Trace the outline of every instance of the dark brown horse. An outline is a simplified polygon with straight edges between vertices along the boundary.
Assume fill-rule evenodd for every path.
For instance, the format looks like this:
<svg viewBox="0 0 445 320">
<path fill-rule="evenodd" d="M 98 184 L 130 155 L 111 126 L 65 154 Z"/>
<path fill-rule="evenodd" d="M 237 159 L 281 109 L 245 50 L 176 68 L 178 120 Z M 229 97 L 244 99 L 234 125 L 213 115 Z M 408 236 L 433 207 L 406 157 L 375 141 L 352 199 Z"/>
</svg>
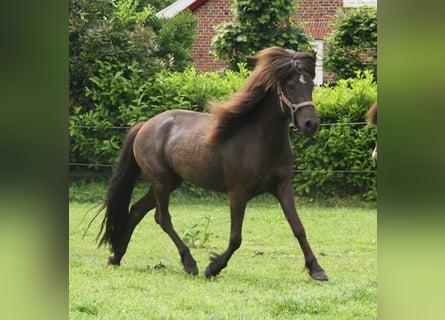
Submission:
<svg viewBox="0 0 445 320">
<path fill-rule="evenodd" d="M 313 81 L 315 74 L 315 54 L 298 52 L 277 47 L 262 50 L 257 57 L 257 66 L 240 91 L 226 103 L 214 103 L 210 108 L 210 114 L 179 110 L 166 111 L 145 122 L 136 124 L 129 132 L 123 145 L 119 162 L 111 178 L 106 199 L 103 207 L 106 211 L 99 236 L 103 234 L 98 245 L 109 244 L 114 255 L 109 257 L 109 264 L 119 265 L 134 229 L 149 210 L 156 208 L 154 219 L 171 238 L 177 247 L 186 273 L 198 274 L 197 265 L 189 250 L 174 229 L 169 211 L 169 194 L 185 180 L 204 188 L 228 194 L 230 201 L 231 227 L 228 249 L 220 255 L 213 255 L 205 273 L 206 277 L 217 276 L 227 264 L 232 255 L 241 246 L 243 217 L 248 200 L 268 191 L 278 199 L 294 234 L 298 240 L 304 254 L 305 264 L 312 278 L 318 280 L 328 280 L 327 276 L 318 263 L 309 245 L 303 225 L 297 214 L 294 201 L 291 174 L 293 163 L 293 156 L 289 136 L 289 125 L 291 121 L 303 136 L 313 136 L 319 129 L 319 122 L 312 99 Z M 136 179 L 142 171 L 150 183 L 150 190 L 128 210 L 131 195 Z"/>
<path fill-rule="evenodd" d="M 377 103 L 374 103 L 370 108 L 367 113 L 367 121 L 369 125 L 377 127 Z M 377 142 L 372 153 L 372 158 L 376 164 L 377 162 Z"/>
</svg>

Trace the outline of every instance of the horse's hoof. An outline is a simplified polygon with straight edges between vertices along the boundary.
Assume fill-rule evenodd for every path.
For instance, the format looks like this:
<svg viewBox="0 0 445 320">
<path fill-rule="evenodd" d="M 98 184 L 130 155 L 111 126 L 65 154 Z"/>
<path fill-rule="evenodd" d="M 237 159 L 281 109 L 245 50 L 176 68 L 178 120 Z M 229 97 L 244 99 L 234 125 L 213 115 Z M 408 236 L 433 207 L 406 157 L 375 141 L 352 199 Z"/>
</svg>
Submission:
<svg viewBox="0 0 445 320">
<path fill-rule="evenodd" d="M 205 274 L 206 278 L 216 277 L 221 271 L 221 269 L 217 270 L 216 266 L 215 268 L 215 263 L 211 262 L 206 269 Z"/>
<path fill-rule="evenodd" d="M 108 259 L 108 260 L 107 264 L 110 265 L 116 266 L 120 266 L 120 260 L 116 259 L 114 256 L 110 256 Z"/>
<path fill-rule="evenodd" d="M 199 271 L 196 265 L 196 264 L 194 265 L 184 265 L 184 269 L 186 273 L 193 275 L 198 275 L 199 273 Z"/>
<path fill-rule="evenodd" d="M 207 267 L 205 273 L 206 278 L 210 278 L 214 276 L 215 276 L 212 272 L 209 267 Z"/>
<path fill-rule="evenodd" d="M 216 276 L 216 274 L 214 274 L 214 273 L 211 269 L 211 265 L 213 264 L 209 264 L 209 265 L 206 269 L 205 274 L 206 278 L 210 278 L 214 276 Z"/>
<path fill-rule="evenodd" d="M 326 274 L 323 270 L 319 270 L 321 271 L 316 271 L 312 273 L 310 273 L 310 275 L 312 278 L 312 279 L 320 281 L 328 281 L 328 278 Z"/>
</svg>

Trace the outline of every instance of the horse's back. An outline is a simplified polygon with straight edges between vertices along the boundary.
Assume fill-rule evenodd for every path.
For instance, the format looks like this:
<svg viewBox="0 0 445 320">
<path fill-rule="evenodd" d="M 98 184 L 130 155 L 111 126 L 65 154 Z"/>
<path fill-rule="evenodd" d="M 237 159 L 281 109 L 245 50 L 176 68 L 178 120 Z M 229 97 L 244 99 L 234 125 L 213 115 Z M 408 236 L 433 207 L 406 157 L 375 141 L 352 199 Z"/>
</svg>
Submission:
<svg viewBox="0 0 445 320">
<path fill-rule="evenodd" d="M 160 156 L 165 152 L 171 152 L 175 148 L 200 141 L 207 131 L 211 121 L 210 115 L 198 112 L 183 110 L 170 110 L 159 114 L 145 122 L 138 133 L 134 143 L 134 151 L 136 158 L 141 161 L 149 155 L 151 156 L 155 155 Z"/>
</svg>

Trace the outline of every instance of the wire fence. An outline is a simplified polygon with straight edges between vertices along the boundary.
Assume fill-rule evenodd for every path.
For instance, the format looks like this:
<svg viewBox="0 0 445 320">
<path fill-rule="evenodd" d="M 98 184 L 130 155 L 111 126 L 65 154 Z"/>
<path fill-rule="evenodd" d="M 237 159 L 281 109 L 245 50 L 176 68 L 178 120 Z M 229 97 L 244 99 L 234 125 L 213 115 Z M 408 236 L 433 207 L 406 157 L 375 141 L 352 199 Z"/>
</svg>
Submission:
<svg viewBox="0 0 445 320">
<path fill-rule="evenodd" d="M 366 122 L 348 122 L 346 123 L 330 123 L 320 124 L 320 126 L 333 126 L 352 125 L 364 125 L 368 123 Z M 121 127 L 113 126 L 109 126 L 111 127 L 107 127 L 107 129 L 124 130 L 128 130 L 132 127 L 128 126 L 119 126 Z M 71 126 L 75 128 L 91 129 L 98 128 L 98 126 L 91 126 L 77 125 Z"/>
<path fill-rule="evenodd" d="M 375 173 L 377 170 L 334 170 L 318 169 L 314 170 L 298 169 L 293 169 L 292 171 L 294 174 L 299 173 L 329 173 L 354 174 Z M 102 164 L 82 163 L 78 163 L 68 162 L 69 167 L 85 167 L 92 168 L 92 167 L 111 168 L 112 169 L 116 164 Z M 367 122 L 344 122 L 340 123 L 325 123 L 320 124 L 321 127 L 338 126 L 351 125 L 349 126 L 362 125 L 366 125 Z M 119 127 L 115 126 L 111 126 L 106 129 L 121 130 L 128 130 L 132 127 L 128 126 L 123 126 Z M 92 129 L 99 128 L 96 126 L 91 126 L 75 125 L 71 127 L 77 128 L 88 129 Z"/>
</svg>

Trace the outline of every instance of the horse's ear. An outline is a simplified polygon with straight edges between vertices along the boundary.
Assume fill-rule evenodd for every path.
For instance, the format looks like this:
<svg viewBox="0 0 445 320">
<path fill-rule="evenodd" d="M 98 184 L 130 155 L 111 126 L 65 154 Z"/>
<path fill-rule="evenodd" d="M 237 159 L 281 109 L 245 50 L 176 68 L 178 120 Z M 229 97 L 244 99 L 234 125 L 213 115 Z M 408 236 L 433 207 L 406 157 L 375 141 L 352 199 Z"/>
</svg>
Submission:
<svg viewBox="0 0 445 320">
<path fill-rule="evenodd" d="M 318 58 L 316 57 L 317 53 L 315 50 L 311 50 L 310 52 L 312 55 L 314 59 Z"/>
</svg>

